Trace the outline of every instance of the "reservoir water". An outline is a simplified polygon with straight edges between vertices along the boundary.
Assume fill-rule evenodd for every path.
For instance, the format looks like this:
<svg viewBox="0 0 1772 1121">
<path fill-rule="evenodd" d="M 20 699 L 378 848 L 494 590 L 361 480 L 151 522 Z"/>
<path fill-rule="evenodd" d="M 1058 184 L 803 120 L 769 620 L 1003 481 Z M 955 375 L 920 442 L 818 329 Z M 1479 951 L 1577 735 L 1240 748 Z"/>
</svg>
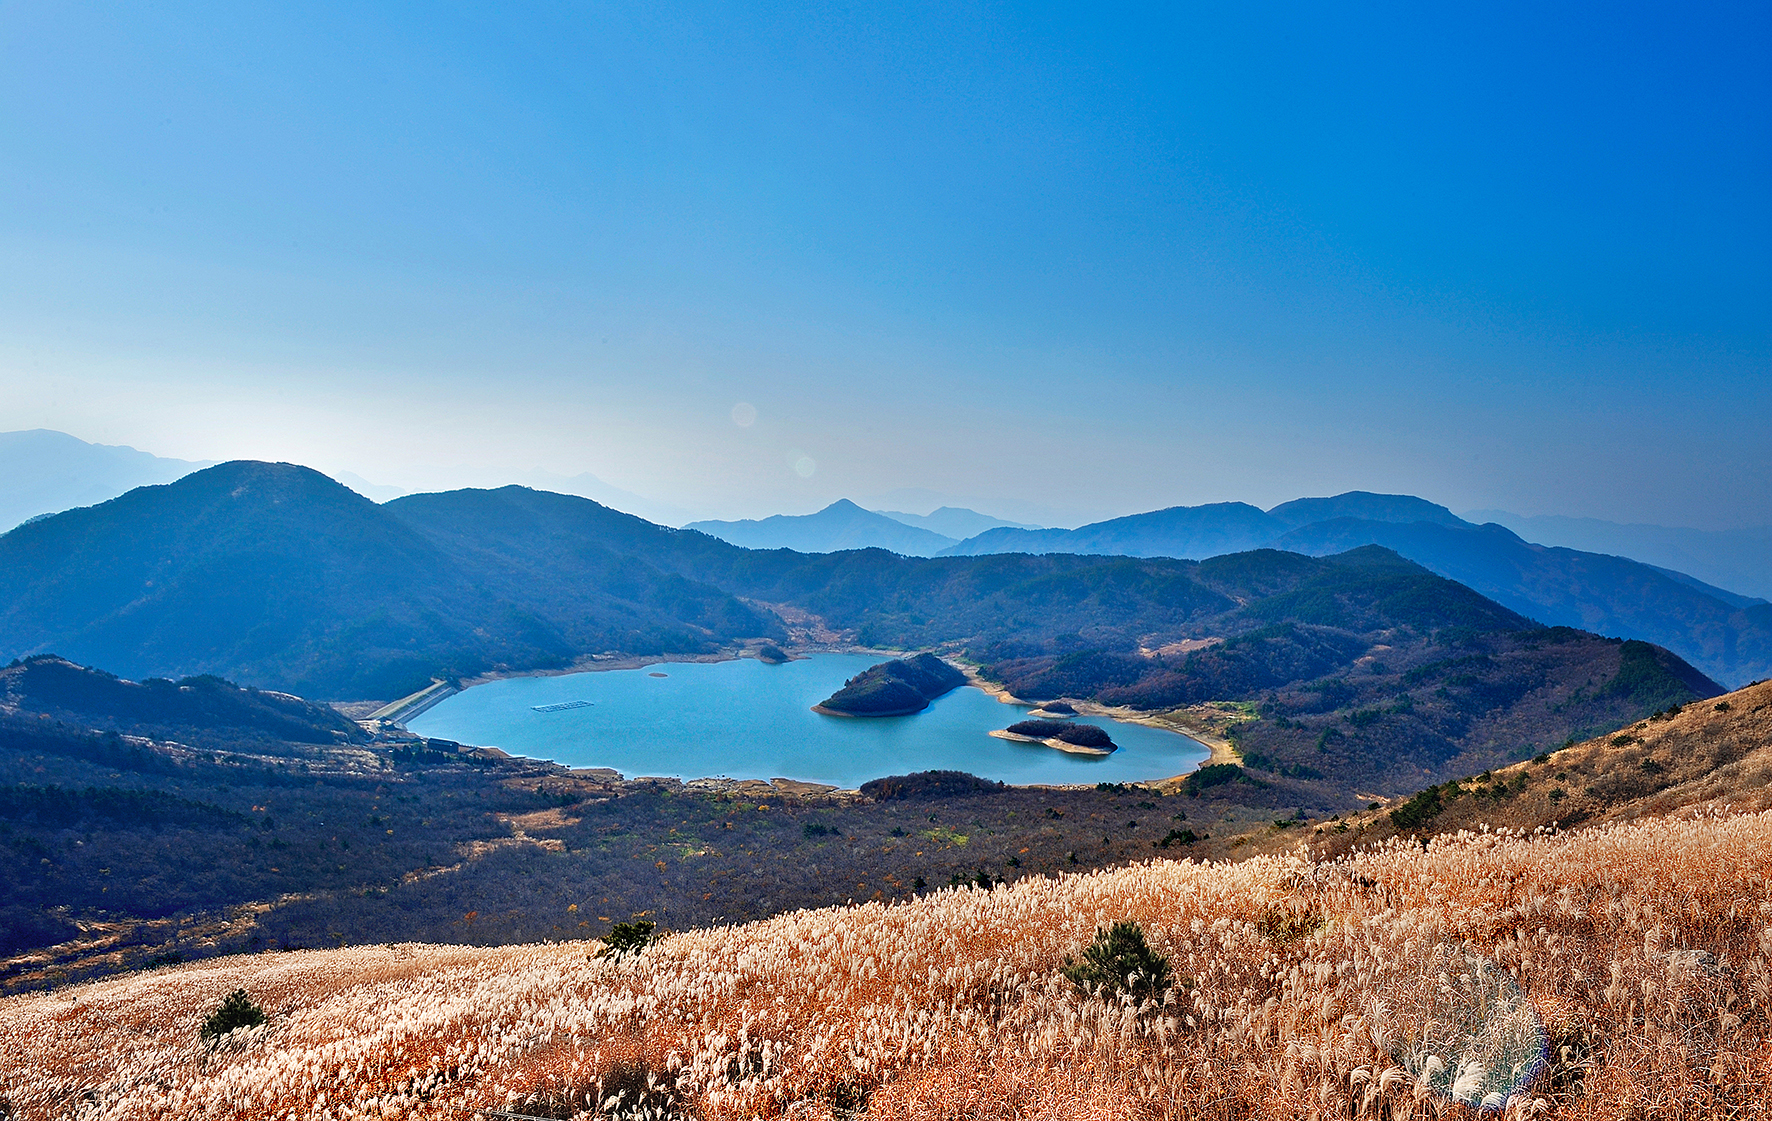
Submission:
<svg viewBox="0 0 1772 1121">
<path fill-rule="evenodd" d="M 878 656 L 824 654 L 775 666 L 748 659 L 711 663 L 661 663 L 637 669 L 506 679 L 470 688 L 443 701 L 408 724 L 415 733 L 551 760 L 573 767 L 611 767 L 628 776 L 787 778 L 855 787 L 873 778 L 933 769 L 959 770 L 1012 784 L 1121 782 L 1169 777 L 1197 768 L 1209 754 L 1207 747 L 1179 733 L 1095 717 L 1076 718 L 1106 728 L 1120 749 L 1106 757 L 1075 756 L 1041 745 L 998 740 L 987 734 L 1023 718 L 1025 711 L 969 686 L 956 689 L 913 716 L 862 719 L 827 716 L 810 711 L 848 679 L 881 660 Z"/>
</svg>

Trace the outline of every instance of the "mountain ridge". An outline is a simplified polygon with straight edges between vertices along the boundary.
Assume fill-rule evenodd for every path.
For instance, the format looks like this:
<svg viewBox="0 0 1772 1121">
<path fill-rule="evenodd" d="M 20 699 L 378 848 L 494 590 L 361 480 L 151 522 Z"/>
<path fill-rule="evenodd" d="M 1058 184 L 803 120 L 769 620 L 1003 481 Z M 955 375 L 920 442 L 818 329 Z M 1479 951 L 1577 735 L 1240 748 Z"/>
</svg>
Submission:
<svg viewBox="0 0 1772 1121">
<path fill-rule="evenodd" d="M 1523 537 L 1542 544 L 1628 557 L 1667 569 L 1671 569 L 1753 598 L 1772 599 L 1772 524 L 1727 530 L 1712 530 L 1557 516 L 1523 516 L 1500 510 L 1466 511 L 1464 519 L 1475 523 L 1494 522 L 1505 526 Z"/>
<path fill-rule="evenodd" d="M 840 499 L 809 515 L 773 515 L 764 519 L 729 521 L 707 520 L 688 523 L 684 526 L 745 548 L 764 549 L 788 548 L 800 552 L 825 552 L 859 548 L 881 548 L 904 555 L 929 557 L 957 543 L 954 538 L 882 513 L 867 510 L 847 499 Z"/>
<path fill-rule="evenodd" d="M 126 446 L 94 444 L 55 430 L 35 429 L 0 433 L 0 477 L 6 484 L 0 491 L 0 533 L 29 519 L 107 501 L 139 486 L 166 483 L 213 464 L 164 458 Z"/>
<path fill-rule="evenodd" d="M 1360 710 L 1410 704 L 1386 718 L 1402 768 L 1384 781 L 1418 781 L 1453 759 L 1518 748 L 1529 722 L 1534 742 L 1641 715 L 1649 695 L 1594 692 L 1621 672 L 1619 640 L 1541 627 L 1519 612 L 1379 545 L 1357 545 L 1330 557 L 1262 549 L 1198 561 L 1058 553 L 914 558 L 875 549 L 823 554 L 746 550 L 693 530 L 664 528 L 584 499 L 515 487 L 407 496 L 379 506 L 305 467 L 233 463 L 0 535 L 0 654 L 57 653 L 131 677 L 216 673 L 252 685 L 339 699 L 401 696 L 437 677 L 560 669 L 595 654 L 711 654 L 758 640 L 817 643 L 962 655 L 1007 689 L 1034 699 L 1070 698 L 1156 709 L 1222 700 L 1275 705 L 1268 755 L 1310 768 L 1299 738 L 1349 744 L 1339 766 L 1378 777 L 1376 746 L 1339 729 Z M 1675 701 L 1718 691 L 1716 685 L 1669 653 L 1633 663 Z M 1443 696 L 1404 681 L 1408 674 L 1450 675 Z M 1461 657 L 1482 669 L 1425 670 Z"/>
<path fill-rule="evenodd" d="M 0 537 L 0 633 L 10 654 L 54 652 L 131 677 L 212 673 L 309 695 L 399 696 L 439 673 L 469 675 L 502 666 L 543 668 L 567 665 L 577 653 L 632 645 L 647 652 L 705 652 L 738 634 L 780 633 L 729 596 L 676 576 L 626 564 L 618 555 L 579 552 L 576 572 L 620 573 L 606 588 L 550 583 L 562 602 L 553 618 L 535 613 L 505 568 L 476 573 L 398 515 L 423 507 L 424 495 L 378 505 L 309 468 L 239 460 L 20 527 Z M 723 610 L 742 624 L 712 631 L 684 618 L 717 617 Z M 676 534 L 638 519 L 650 531 Z"/>
<path fill-rule="evenodd" d="M 1475 526 L 1440 506 L 1412 496 L 1351 492 L 1330 498 L 1294 500 L 1264 512 L 1240 502 L 1169 508 L 1064 530 L 1021 531 L 993 530 L 955 545 L 943 555 L 979 555 L 1010 552 L 1205 557 L 1269 547 L 1324 556 L 1367 544 L 1382 544 L 1545 624 L 1574 626 L 1652 642 L 1674 649 L 1722 682 L 1735 685 L 1772 675 L 1772 608 L 1688 575 L 1623 557 L 1534 545 L 1501 526 Z"/>
</svg>

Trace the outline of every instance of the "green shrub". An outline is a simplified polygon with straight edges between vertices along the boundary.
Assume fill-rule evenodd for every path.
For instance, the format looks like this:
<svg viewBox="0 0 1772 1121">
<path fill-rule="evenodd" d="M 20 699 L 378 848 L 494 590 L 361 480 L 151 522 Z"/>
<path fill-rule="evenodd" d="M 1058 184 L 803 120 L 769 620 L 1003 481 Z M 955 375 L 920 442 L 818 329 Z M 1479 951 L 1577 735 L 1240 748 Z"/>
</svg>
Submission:
<svg viewBox="0 0 1772 1121">
<path fill-rule="evenodd" d="M 1150 948 L 1138 923 L 1126 919 L 1097 930 L 1093 940 L 1083 951 L 1081 962 L 1067 955 L 1060 971 L 1081 990 L 1110 999 L 1124 993 L 1137 997 L 1160 1000 L 1169 984 L 1170 970 L 1168 959 Z"/>
<path fill-rule="evenodd" d="M 1393 825 L 1399 829 L 1411 829 L 1423 824 L 1443 811 L 1444 807 L 1438 787 L 1430 787 L 1416 795 L 1402 806 L 1390 812 L 1389 817 Z"/>
<path fill-rule="evenodd" d="M 244 989 L 237 989 L 226 997 L 214 1012 L 205 1019 L 200 1030 L 201 1037 L 206 1040 L 214 1039 L 240 1028 L 260 1026 L 268 1021 L 262 1009 L 252 1001 Z"/>
<path fill-rule="evenodd" d="M 617 922 L 603 938 L 604 948 L 597 956 L 613 956 L 618 959 L 628 954 L 639 954 L 657 940 L 654 921 L 638 920 L 633 922 Z"/>
<path fill-rule="evenodd" d="M 1182 781 L 1182 787 L 1188 795 L 1197 797 L 1204 790 L 1234 782 L 1265 788 L 1267 784 L 1250 776 L 1244 768 L 1236 764 L 1226 763 L 1203 766 L 1190 774 Z"/>
</svg>

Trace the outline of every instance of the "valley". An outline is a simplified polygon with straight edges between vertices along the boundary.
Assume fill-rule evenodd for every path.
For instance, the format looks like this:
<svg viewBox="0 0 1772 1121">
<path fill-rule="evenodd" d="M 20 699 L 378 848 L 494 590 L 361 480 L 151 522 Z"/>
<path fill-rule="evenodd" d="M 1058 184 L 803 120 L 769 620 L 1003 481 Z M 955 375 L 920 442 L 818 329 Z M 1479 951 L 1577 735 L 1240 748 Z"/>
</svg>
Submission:
<svg viewBox="0 0 1772 1121">
<path fill-rule="evenodd" d="M 1377 813 L 1244 832 L 1232 860 L 1135 859 L 1100 871 L 952 886 L 894 906 L 877 899 L 676 933 L 615 956 L 571 937 L 519 946 L 389 945 L 234 956 L 150 971 L 0 1004 L 0 1094 L 16 1116 L 41 1116 L 84 1086 L 94 1109 L 135 1118 L 272 1115 L 323 1109 L 401 1116 L 498 1109 L 545 1119 L 605 1111 L 659 1117 L 896 1117 L 1071 1118 L 1098 1105 L 1121 1117 L 1296 1116 L 1324 1106 L 1349 1117 L 1431 1115 L 1483 1105 L 1539 1115 L 1626 1116 L 1649 1102 L 1691 1116 L 1746 1116 L 1765 1108 L 1772 936 L 1764 890 L 1772 869 L 1772 812 L 1764 808 L 1772 685 L 1671 712 L 1503 773 L 1474 777 L 1424 829 L 1399 825 L 1417 799 Z M 1153 999 L 1088 993 L 1065 978 L 1065 967 L 1107 923 L 1135 920 L 1172 978 Z M 204 1045 L 199 1021 L 236 988 L 263 1004 L 267 1022 Z M 912 785 L 880 789 L 881 823 L 921 818 L 928 794 Z M 1436 981 L 1497 988 L 1470 1013 L 1429 998 Z M 1572 831 L 1534 827 L 1574 795 L 1588 822 Z M 992 791 L 951 789 L 945 795 L 990 800 Z"/>
<path fill-rule="evenodd" d="M 1700 878 L 1726 896 L 1763 872 L 1706 855 L 1755 840 L 1766 796 L 1772 686 L 1729 692 L 1666 647 L 1536 620 L 1377 543 L 1322 555 L 1263 548 L 1195 560 L 1056 552 L 914 558 L 872 549 L 820 554 L 751 550 L 524 487 L 415 496 L 379 507 L 302 467 L 227 464 L 0 536 L 0 635 L 21 658 L 0 671 L 0 985 L 16 995 L 0 1011 L 0 1100 L 26 1117 L 93 1068 L 88 1050 L 38 1051 L 40 1002 L 71 991 L 136 1010 L 159 1098 L 118 1082 L 103 1108 L 143 1117 L 180 1115 L 250 1069 L 265 1107 L 310 1109 L 319 1093 L 397 1115 L 441 1103 L 563 1117 L 637 1070 L 675 1072 L 650 1101 L 667 1116 L 715 1117 L 730 1109 L 828 1116 L 923 1116 L 940 1102 L 999 1100 L 1047 1110 L 1084 1092 L 1118 1102 L 1283 1103 L 1301 1074 L 1252 1075 L 1244 1025 L 1305 992 L 1260 963 L 1350 960 L 1437 929 L 1531 977 L 1546 948 L 1507 933 L 1517 908 L 1604 883 L 1584 844 Z M 635 774 L 514 755 L 441 722 L 504 689 L 518 719 L 581 738 L 620 707 L 608 684 L 663 698 L 725 673 L 805 675 L 845 657 L 843 673 L 789 705 L 798 717 L 875 735 L 976 699 L 1002 727 L 1042 704 L 1031 730 L 1101 737 L 1102 715 L 1126 721 L 1094 758 L 979 736 L 980 743 L 1086 766 L 1135 760 L 1139 735 L 1197 734 L 1213 754 L 1158 781 L 1009 786 L 953 768 L 876 772 L 846 791 L 787 765 L 735 778 Z M 790 929 L 848 946 L 874 923 L 933 931 L 903 977 L 963 969 L 999 980 L 895 1011 L 918 1022 L 917 1051 L 868 1049 L 844 1033 L 859 981 L 834 981 L 837 1003 L 770 1028 L 782 1048 L 845 1038 L 842 1070 L 781 1052 L 774 1075 L 672 1035 L 652 1012 L 631 1012 L 620 1046 L 597 1010 L 668 989 L 672 961 L 725 962 L 706 946 L 774 946 Z M 331 1020 L 363 999 L 358 970 L 423 986 L 522 986 L 526 961 L 590 1012 L 546 1040 L 444 1068 Z M 1065 988 L 1054 966 L 1109 915 L 1134 916 L 1190 979 L 1151 1021 Z M 1649 1053 L 1632 1011 L 1580 1057 L 1518 1075 L 1545 1108 L 1639 1092 L 1619 1063 L 1694 1095 L 1674 1052 Z M 1311 1044 L 1355 1111 L 1392 1100 L 1361 1087 L 1432 1084 L 1424 1062 L 1357 1033 Z M 247 987 L 270 1003 L 269 1025 L 185 1064 L 187 1027 L 221 986 Z M 1662 889 L 1640 876 L 1627 912 L 1554 934 L 1602 969 L 1619 962 L 1614 927 L 1641 941 Z M 1664 940 L 1751 964 L 1753 947 L 1712 908 Z M 1532 988 L 1540 1027 L 1576 1040 L 1556 1000 L 1607 1003 L 1547 973 Z M 314 1078 L 309 1049 L 360 1046 L 370 1065 Z M 662 939 L 631 958 L 597 956 L 638 922 Z M 1334 990 L 1350 1011 L 1388 990 L 1379 970 Z M 1515 894 L 1462 896 L 1455 921 L 1436 907 L 1485 876 L 1507 878 Z M 851 721 L 811 711 L 822 695 L 871 710 L 917 714 Z M 988 1080 L 1011 1068 L 1018 1086 L 1082 1078 L 1049 1102 Z M 1756 1027 L 1705 1055 L 1714 1070 L 1759 1046 Z M 709 711 L 784 731 L 714 689 Z M 496 1013 L 438 1047 L 517 1029 Z M 727 1012 L 680 1000 L 677 1014 L 714 1031 Z M 1069 1051 L 1049 1044 L 1058 1021 L 1090 1025 Z M 1209 1075 L 1184 1085 L 1164 1074 L 1182 1054 Z M 840 979 L 863 957 L 801 958 Z M 1300 1055 L 1305 1042 L 1277 1021 L 1258 1030 Z M 1136 1070 L 1114 1057 L 1130 1047 L 1168 1055 Z M 1340 933 L 1351 922 L 1378 940 L 1365 950 Z M 631 666 L 585 683 L 569 670 Z"/>
<path fill-rule="evenodd" d="M 0 16 L 0 1121 L 1772 1121 L 1772 118 L 1769 5 L 552 4 L 8 4 Z"/>
</svg>

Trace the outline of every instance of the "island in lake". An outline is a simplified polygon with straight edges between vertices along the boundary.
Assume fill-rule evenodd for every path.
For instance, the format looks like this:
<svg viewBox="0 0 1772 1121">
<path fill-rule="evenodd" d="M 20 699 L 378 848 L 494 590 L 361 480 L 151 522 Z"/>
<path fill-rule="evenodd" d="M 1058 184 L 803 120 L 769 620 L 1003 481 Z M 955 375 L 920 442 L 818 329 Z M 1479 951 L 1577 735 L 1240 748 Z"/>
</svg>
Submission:
<svg viewBox="0 0 1772 1121">
<path fill-rule="evenodd" d="M 934 699 L 965 683 L 964 675 L 934 654 L 924 653 L 908 659 L 897 659 L 873 666 L 847 681 L 844 687 L 820 704 L 813 706 L 813 710 L 827 715 L 873 717 L 908 715 L 922 711 Z"/>
<path fill-rule="evenodd" d="M 1052 719 L 1032 719 L 1018 722 L 1004 730 L 990 733 L 994 737 L 1021 742 L 1040 743 L 1057 749 L 1078 754 L 1108 755 L 1117 749 L 1107 731 L 1099 726 Z"/>
</svg>

